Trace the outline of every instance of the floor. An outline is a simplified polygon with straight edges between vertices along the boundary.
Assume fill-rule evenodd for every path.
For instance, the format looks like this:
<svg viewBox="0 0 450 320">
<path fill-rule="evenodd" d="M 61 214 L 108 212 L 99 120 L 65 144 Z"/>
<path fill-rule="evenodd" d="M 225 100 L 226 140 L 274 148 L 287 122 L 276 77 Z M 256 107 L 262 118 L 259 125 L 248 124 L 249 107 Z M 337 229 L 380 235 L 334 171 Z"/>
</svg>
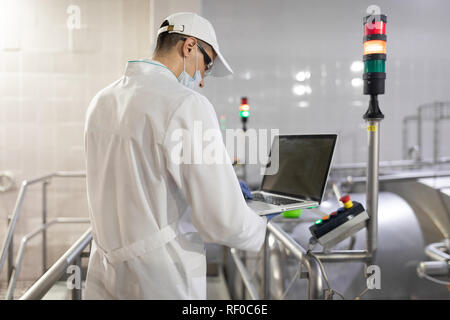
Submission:
<svg viewBox="0 0 450 320">
<path fill-rule="evenodd" d="M 227 288 L 222 268 L 218 268 L 214 276 L 207 276 L 207 300 L 230 300 L 230 296 Z M 67 288 L 65 281 L 58 281 L 52 288 L 43 298 L 43 300 L 71 300 L 71 292 Z M 19 281 L 16 286 L 14 297 L 15 299 L 19 299 L 22 294 L 31 286 L 33 282 L 27 281 Z M 5 299 L 6 294 L 7 290 L 5 281 L 0 285 L 0 299 Z"/>
</svg>

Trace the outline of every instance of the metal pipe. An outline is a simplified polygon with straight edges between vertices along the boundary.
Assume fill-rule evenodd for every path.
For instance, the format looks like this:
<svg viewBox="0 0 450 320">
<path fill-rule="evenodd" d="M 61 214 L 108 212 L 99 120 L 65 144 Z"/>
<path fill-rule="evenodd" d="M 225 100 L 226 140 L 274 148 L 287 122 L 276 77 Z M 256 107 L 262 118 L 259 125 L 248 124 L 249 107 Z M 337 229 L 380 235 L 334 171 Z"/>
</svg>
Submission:
<svg viewBox="0 0 450 320">
<path fill-rule="evenodd" d="M 403 118 L 403 127 L 402 132 L 403 138 L 402 136 L 403 148 L 403 158 L 406 159 L 408 158 L 408 146 L 407 148 L 408 140 L 408 135 L 409 137 L 408 130 L 408 122 L 411 121 L 418 121 L 418 117 L 415 115 L 411 116 L 407 116 Z M 381 162 L 380 165 L 381 167 Z"/>
<path fill-rule="evenodd" d="M 441 261 L 449 261 L 450 259 L 450 255 L 447 253 L 443 251 L 444 250 L 448 252 L 449 250 L 448 244 L 445 242 L 441 242 L 439 243 L 434 243 L 430 244 L 425 248 L 425 252 L 427 256 L 428 256 L 434 260 Z M 449 241 L 448 238 L 447 241 Z M 443 250 L 441 250 L 442 247 Z"/>
<path fill-rule="evenodd" d="M 9 283 L 7 292 L 6 299 L 13 299 L 14 292 L 16 285 L 17 280 L 20 273 L 23 257 L 25 250 L 26 246 L 30 240 L 36 236 L 41 232 L 43 232 L 51 226 L 55 224 L 62 223 L 88 223 L 91 221 L 85 218 L 73 218 L 68 217 L 64 218 L 57 218 L 44 225 L 44 224 L 22 238 L 15 264 L 13 267 L 13 271 Z"/>
<path fill-rule="evenodd" d="M 319 265 L 317 261 L 309 255 L 307 254 L 305 249 L 300 246 L 295 240 L 277 225 L 271 222 L 267 223 L 267 228 L 294 256 L 307 268 L 308 274 L 308 299 L 323 299 L 324 295 L 323 286 L 323 276 Z"/>
<path fill-rule="evenodd" d="M 404 172 L 396 174 L 385 175 L 379 176 L 378 180 L 385 182 L 393 181 L 410 180 L 415 180 L 423 178 L 430 178 L 443 177 L 450 176 L 450 170 L 446 170 L 438 172 L 434 171 L 430 171 L 422 172 L 424 171 L 416 172 Z M 352 177 L 352 183 L 358 183 L 367 182 L 367 177 Z"/>
<path fill-rule="evenodd" d="M 12 240 L 15 227 L 24 198 L 28 183 L 24 181 L 21 186 L 19 193 L 18 199 L 17 199 L 11 220 L 8 226 L 8 229 L 2 245 L 2 252 L 0 258 L 0 274 L 8 252 L 8 248 Z"/>
<path fill-rule="evenodd" d="M 269 240 L 270 234 L 266 232 L 263 250 L 263 277 L 262 290 L 262 294 L 264 299 L 270 299 L 270 281 L 271 277 L 270 258 L 270 253 Z"/>
<path fill-rule="evenodd" d="M 76 257 L 80 255 L 86 246 L 90 243 L 92 239 L 91 228 L 89 228 L 72 246 L 63 256 L 59 258 L 57 262 L 39 279 L 35 282 L 31 288 L 25 292 L 25 294 L 19 300 L 38 300 L 42 298 L 61 277 L 66 271 L 67 267 L 72 264 Z"/>
<path fill-rule="evenodd" d="M 47 188 L 48 182 L 44 180 L 42 187 L 43 187 L 42 192 L 42 223 L 44 226 L 47 222 Z M 47 269 L 47 233 L 45 228 L 42 232 L 42 274 L 44 274 Z"/>
<path fill-rule="evenodd" d="M 422 160 L 422 106 L 419 106 L 418 110 L 418 114 L 417 133 L 417 138 L 418 152 L 418 156 L 417 158 L 419 161 Z"/>
<path fill-rule="evenodd" d="M 81 300 L 82 298 L 82 290 L 81 285 L 82 287 L 81 280 L 80 281 L 80 286 L 81 287 L 77 288 L 77 284 L 76 282 L 72 290 L 72 300 Z M 76 257 L 75 261 L 75 265 L 79 268 L 77 269 L 80 270 L 80 278 L 81 276 L 81 272 L 82 268 L 81 261 L 81 253 Z"/>
<path fill-rule="evenodd" d="M 436 164 L 438 160 L 439 146 L 439 129 L 440 113 L 440 107 L 442 107 L 438 104 L 435 106 L 439 107 L 439 109 L 434 109 L 434 113 L 433 124 L 434 125 L 433 132 L 433 163 Z"/>
<path fill-rule="evenodd" d="M 253 285 L 252 283 L 249 275 L 238 254 L 236 249 L 232 248 L 230 250 L 233 259 L 241 275 L 243 282 L 249 293 L 252 300 L 259 300 L 259 297 L 257 291 Z"/>
<path fill-rule="evenodd" d="M 66 172 L 63 171 L 45 175 L 34 179 L 28 180 L 24 180 L 22 183 L 12 216 L 11 220 L 8 226 L 8 230 L 5 237 L 1 248 L 0 265 L 0 274 L 1 272 L 7 256 L 10 251 L 9 248 L 10 244 L 12 241 L 13 235 L 20 211 L 26 192 L 28 186 L 42 181 L 50 179 L 53 177 L 85 177 L 86 173 L 81 171 L 77 172 Z"/>
<path fill-rule="evenodd" d="M 12 237 L 8 247 L 8 252 L 7 257 L 8 255 L 7 276 L 8 282 L 10 281 L 12 274 L 14 266 L 14 238 Z M 8 219 L 8 227 L 11 222 L 11 218 L 9 216 Z"/>
<path fill-rule="evenodd" d="M 370 129 L 368 132 L 368 164 L 367 173 L 366 196 L 366 210 L 370 218 L 367 223 L 366 244 L 366 248 L 373 258 L 376 254 L 377 246 L 378 224 L 378 174 L 379 152 L 379 123 L 382 119 L 369 119 L 367 122 Z"/>
<path fill-rule="evenodd" d="M 369 261 L 372 257 L 366 250 L 335 250 L 337 251 L 332 251 L 328 253 L 320 252 L 313 252 L 317 258 L 318 258 L 323 262 L 344 262 L 348 261 L 359 262 L 365 262 Z"/>
</svg>

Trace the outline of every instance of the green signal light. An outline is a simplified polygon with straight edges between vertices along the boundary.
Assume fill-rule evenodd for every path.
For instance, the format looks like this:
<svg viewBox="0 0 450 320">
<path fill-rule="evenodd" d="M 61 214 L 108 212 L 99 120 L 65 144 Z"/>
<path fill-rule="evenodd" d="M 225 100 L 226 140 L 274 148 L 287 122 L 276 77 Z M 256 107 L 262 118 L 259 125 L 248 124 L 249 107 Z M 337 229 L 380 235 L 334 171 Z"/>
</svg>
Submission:
<svg viewBox="0 0 450 320">
<path fill-rule="evenodd" d="M 319 224 L 323 221 L 320 219 L 319 219 L 315 221 L 315 224 Z"/>
<path fill-rule="evenodd" d="M 364 62 L 364 73 L 368 73 L 381 72 L 385 73 L 385 60 L 368 60 Z"/>
<path fill-rule="evenodd" d="M 247 118 L 249 115 L 250 114 L 249 111 L 240 111 L 240 116 L 244 118 Z"/>
</svg>

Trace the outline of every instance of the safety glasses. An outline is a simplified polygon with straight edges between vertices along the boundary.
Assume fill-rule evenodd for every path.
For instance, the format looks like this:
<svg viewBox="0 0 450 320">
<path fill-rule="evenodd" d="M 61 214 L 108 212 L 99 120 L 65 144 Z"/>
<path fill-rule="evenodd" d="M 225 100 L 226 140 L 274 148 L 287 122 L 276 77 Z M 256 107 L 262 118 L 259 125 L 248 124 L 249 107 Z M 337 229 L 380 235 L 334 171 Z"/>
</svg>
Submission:
<svg viewBox="0 0 450 320">
<path fill-rule="evenodd" d="M 208 55 L 203 47 L 197 41 L 197 45 L 203 55 L 205 67 L 205 75 L 209 75 L 211 73 L 212 65 L 213 67 L 213 62 L 210 56 Z M 184 41 L 188 39 L 186 38 L 181 39 Z"/>
<path fill-rule="evenodd" d="M 211 73 L 212 65 L 213 67 L 213 62 L 209 55 L 206 52 L 202 46 L 197 42 L 197 45 L 200 50 L 202 53 L 204 58 L 205 70 L 205 74 L 208 75 Z"/>
</svg>

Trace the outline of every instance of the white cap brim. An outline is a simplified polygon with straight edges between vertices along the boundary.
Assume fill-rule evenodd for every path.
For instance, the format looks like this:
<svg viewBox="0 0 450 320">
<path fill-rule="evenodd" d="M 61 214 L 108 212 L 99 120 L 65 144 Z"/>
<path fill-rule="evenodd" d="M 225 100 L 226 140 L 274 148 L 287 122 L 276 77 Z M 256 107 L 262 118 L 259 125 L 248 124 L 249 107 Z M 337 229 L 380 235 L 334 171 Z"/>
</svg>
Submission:
<svg viewBox="0 0 450 320">
<path fill-rule="evenodd" d="M 217 56 L 214 62 L 211 72 L 211 76 L 218 77 L 222 77 L 233 74 L 233 71 L 223 56 L 219 51 L 215 50 Z"/>
</svg>

